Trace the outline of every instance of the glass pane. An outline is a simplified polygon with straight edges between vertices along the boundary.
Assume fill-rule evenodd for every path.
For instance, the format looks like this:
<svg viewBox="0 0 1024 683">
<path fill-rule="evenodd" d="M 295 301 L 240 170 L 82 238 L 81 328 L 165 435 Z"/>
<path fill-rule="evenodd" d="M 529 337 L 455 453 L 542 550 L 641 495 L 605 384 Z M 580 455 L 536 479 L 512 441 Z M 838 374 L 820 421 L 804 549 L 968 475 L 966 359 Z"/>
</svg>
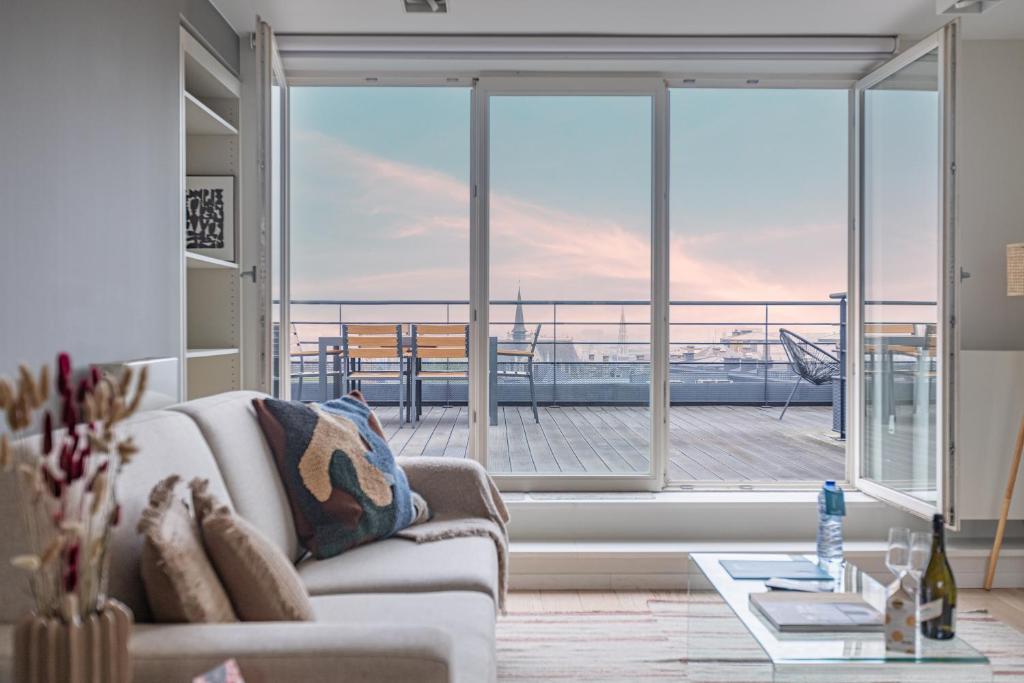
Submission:
<svg viewBox="0 0 1024 683">
<path fill-rule="evenodd" d="M 271 287 L 271 296 L 272 338 L 273 350 L 271 366 L 272 386 L 272 395 L 282 396 L 280 351 L 282 334 L 281 326 L 283 302 L 281 300 L 281 259 L 282 249 L 281 232 L 283 213 L 286 209 L 282 201 L 282 118 L 283 89 L 275 73 L 272 78 L 271 97 L 271 145 L 270 162 L 271 184 L 271 241 L 269 249 L 269 264 Z M 293 335 L 289 334 L 285 337 L 290 340 Z"/>
<path fill-rule="evenodd" d="M 671 89 L 670 90 L 670 372 L 669 479 L 676 482 L 813 481 L 845 478 L 843 387 L 838 360 L 846 339 L 840 320 L 847 280 L 848 184 L 848 90 Z M 795 362 L 782 344 L 785 330 Z"/>
<path fill-rule="evenodd" d="M 376 410 L 395 454 L 466 456 L 468 447 L 468 362 L 465 351 L 468 324 L 469 262 L 470 89 L 453 87 L 291 87 L 291 101 L 291 315 L 296 336 L 295 349 L 305 354 L 325 349 L 327 362 L 322 366 L 317 356 L 301 356 L 304 382 L 293 375 L 293 398 L 316 402 L 358 388 Z M 423 325 L 453 325 L 443 330 L 431 330 Z"/>
<path fill-rule="evenodd" d="M 650 283 L 652 100 L 649 96 L 516 96 L 490 98 L 490 387 L 488 465 L 492 472 L 519 474 L 629 474 L 650 473 Z"/>
<path fill-rule="evenodd" d="M 936 50 L 863 93 L 863 356 L 864 435 L 862 476 L 929 502 L 936 500 L 936 414 L 937 384 L 936 329 L 939 291 L 940 201 L 940 100 L 938 90 L 938 55 Z"/>
</svg>

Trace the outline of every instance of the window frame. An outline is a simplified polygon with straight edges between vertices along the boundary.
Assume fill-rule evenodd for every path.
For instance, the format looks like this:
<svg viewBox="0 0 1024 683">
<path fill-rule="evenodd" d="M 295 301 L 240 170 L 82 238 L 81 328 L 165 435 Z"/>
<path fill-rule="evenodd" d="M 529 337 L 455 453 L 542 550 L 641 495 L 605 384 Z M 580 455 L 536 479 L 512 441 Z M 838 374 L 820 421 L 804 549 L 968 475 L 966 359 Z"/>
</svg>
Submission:
<svg viewBox="0 0 1024 683">
<path fill-rule="evenodd" d="M 652 99 L 651 370 L 651 472 L 642 474 L 534 475 L 492 474 L 502 491 L 620 492 L 639 491 L 701 491 L 746 494 L 757 491 L 802 492 L 820 488 L 819 481 L 723 481 L 717 482 L 672 480 L 668 475 L 669 453 L 669 276 L 669 198 L 670 88 L 837 90 L 850 90 L 856 79 L 842 77 L 818 79 L 799 77 L 760 80 L 752 85 L 746 78 L 720 75 L 696 80 L 652 74 L 619 74 L 610 72 L 526 73 L 519 75 L 490 75 L 478 72 L 369 76 L 358 74 L 290 77 L 286 87 L 471 87 L 470 140 L 470 380 L 469 385 L 470 457 L 486 465 L 488 329 L 489 317 L 489 233 L 487 226 L 488 153 L 484 142 L 488 133 L 488 96 L 498 94 L 523 95 L 650 95 Z M 841 484 L 853 486 L 855 469 L 851 438 L 845 447 L 846 479 Z M 848 381 L 846 403 L 850 407 L 853 381 Z M 848 271 L 853 267 L 852 255 L 847 255 Z M 852 138 L 854 121 L 847 117 Z M 846 356 L 849 367 L 853 353 Z"/>
<path fill-rule="evenodd" d="M 488 350 L 490 311 L 490 227 L 489 223 L 490 169 L 490 97 L 499 96 L 647 96 L 651 103 L 651 260 L 650 319 L 651 323 L 650 444 L 650 469 L 647 473 L 625 474 L 620 473 L 573 475 L 535 473 L 529 474 L 491 473 L 500 489 L 507 491 L 662 491 L 665 487 L 667 471 L 668 346 L 668 251 L 667 246 L 668 107 L 666 82 L 658 77 L 563 76 L 532 75 L 483 77 L 476 82 L 473 94 L 472 145 L 473 220 L 471 230 L 471 287 L 470 402 L 471 456 L 486 467 L 487 448 Z"/>
</svg>

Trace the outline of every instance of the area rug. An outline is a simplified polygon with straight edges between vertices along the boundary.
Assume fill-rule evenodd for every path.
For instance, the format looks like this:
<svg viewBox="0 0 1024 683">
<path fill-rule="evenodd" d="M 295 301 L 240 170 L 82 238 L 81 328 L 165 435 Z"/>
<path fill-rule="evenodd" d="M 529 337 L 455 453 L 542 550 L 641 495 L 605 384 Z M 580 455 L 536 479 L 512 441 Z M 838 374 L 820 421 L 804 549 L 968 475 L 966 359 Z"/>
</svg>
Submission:
<svg viewBox="0 0 1024 683">
<path fill-rule="evenodd" d="M 652 599 L 637 610 L 590 612 L 513 611 L 498 620 L 497 633 L 498 679 L 510 682 L 577 681 L 604 683 L 656 681 L 699 681 L 707 683 L 748 683 L 772 680 L 772 673 L 759 647 L 724 603 L 707 593 L 690 601 L 684 596 L 673 600 Z M 987 655 L 992 663 L 992 681 L 1024 681 L 1024 634 L 990 616 L 985 610 L 961 613 L 958 621 L 960 636 Z M 907 671 L 889 674 L 888 666 L 884 676 L 869 679 L 878 683 L 910 680 Z M 811 677 L 805 680 L 855 680 L 837 671 L 825 669 L 828 678 Z M 947 680 L 969 681 L 969 677 L 957 675 Z"/>
</svg>

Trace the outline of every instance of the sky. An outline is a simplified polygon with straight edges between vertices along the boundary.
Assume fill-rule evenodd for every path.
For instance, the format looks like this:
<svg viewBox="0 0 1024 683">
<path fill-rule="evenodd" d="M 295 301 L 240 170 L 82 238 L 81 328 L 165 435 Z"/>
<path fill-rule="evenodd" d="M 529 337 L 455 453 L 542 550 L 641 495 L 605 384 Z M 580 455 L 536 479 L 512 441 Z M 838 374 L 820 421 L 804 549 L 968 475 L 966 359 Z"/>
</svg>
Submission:
<svg viewBox="0 0 1024 683">
<path fill-rule="evenodd" d="M 292 87 L 291 96 L 291 293 L 293 299 L 469 299 L 470 91 L 464 88 Z M 847 163 L 847 90 L 671 90 L 670 95 L 670 170 L 671 298 L 682 300 L 828 300 L 828 295 L 846 288 Z M 491 299 L 513 299 L 521 286 L 524 299 L 647 300 L 650 293 L 651 99 L 643 96 L 495 96 L 491 102 Z M 560 307 L 561 336 L 615 339 L 621 314 L 632 323 L 645 323 L 650 311 L 644 306 Z M 347 320 L 466 319 L 465 307 L 346 307 L 339 314 Z M 762 319 L 764 310 L 734 307 L 673 307 L 673 322 Z M 834 308 L 777 308 L 772 320 L 835 320 Z M 339 311 L 295 305 L 292 320 L 338 319 Z M 551 306 L 530 306 L 527 321 L 552 322 Z M 495 306 L 491 314 L 497 328 L 512 320 L 512 307 Z M 647 325 L 630 325 L 630 339 L 646 340 Z M 676 328 L 672 339 L 679 341 L 696 328 Z M 700 336 L 717 335 L 727 328 L 706 326 Z M 607 323 L 599 326 L 572 325 L 586 320 Z"/>
</svg>

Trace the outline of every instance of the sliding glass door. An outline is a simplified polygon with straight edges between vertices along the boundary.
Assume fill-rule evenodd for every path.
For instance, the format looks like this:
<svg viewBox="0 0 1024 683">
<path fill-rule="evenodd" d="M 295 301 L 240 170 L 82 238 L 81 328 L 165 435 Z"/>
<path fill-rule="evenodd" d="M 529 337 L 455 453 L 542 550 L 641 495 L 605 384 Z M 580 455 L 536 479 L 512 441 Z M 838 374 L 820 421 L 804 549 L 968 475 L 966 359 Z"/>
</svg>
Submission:
<svg viewBox="0 0 1024 683">
<path fill-rule="evenodd" d="M 652 380 L 664 367 L 653 360 L 652 245 L 656 230 L 655 163 L 663 156 L 656 145 L 657 113 L 665 89 L 660 82 L 586 84 L 586 79 L 532 81 L 528 79 L 482 80 L 477 92 L 480 228 L 481 281 L 488 295 L 477 300 L 479 348 L 478 380 L 486 380 L 480 427 L 483 462 L 506 486 L 544 487 L 649 488 L 656 486 L 658 468 L 652 455 Z"/>
<path fill-rule="evenodd" d="M 855 131 L 858 145 L 853 176 L 856 196 L 855 247 L 857 258 L 853 323 L 857 343 L 856 352 L 857 485 L 865 491 L 923 516 L 939 510 L 954 524 L 953 448 L 956 419 L 954 381 L 958 345 L 955 327 L 956 278 L 954 252 L 954 131 L 953 110 L 956 26 L 951 24 L 861 80 L 854 90 Z"/>
<path fill-rule="evenodd" d="M 258 334 L 251 348 L 259 350 L 245 360 L 251 374 L 251 385 L 278 397 L 288 398 L 291 383 L 280 379 L 289 375 L 289 287 L 288 267 L 289 235 L 289 89 L 273 31 L 269 24 L 260 21 L 255 37 L 257 86 L 260 113 L 255 165 L 258 170 L 253 197 L 258 200 L 258 239 L 254 239 L 253 259 L 244 261 L 254 266 L 240 274 L 244 278 L 251 277 L 258 290 L 258 301 L 247 305 L 243 317 L 249 334 Z"/>
</svg>

